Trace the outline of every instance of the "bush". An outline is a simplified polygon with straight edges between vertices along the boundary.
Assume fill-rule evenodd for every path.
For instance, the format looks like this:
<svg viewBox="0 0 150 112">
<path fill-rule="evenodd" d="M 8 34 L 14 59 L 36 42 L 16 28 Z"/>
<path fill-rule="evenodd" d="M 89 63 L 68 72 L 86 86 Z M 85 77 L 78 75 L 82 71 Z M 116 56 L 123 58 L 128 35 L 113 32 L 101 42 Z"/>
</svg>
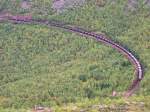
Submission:
<svg viewBox="0 0 150 112">
<path fill-rule="evenodd" d="M 90 88 L 85 88 L 85 91 L 84 89 L 86 97 L 90 98 L 94 98 L 95 96 L 95 95 L 94 91 Z"/>
<path fill-rule="evenodd" d="M 79 75 L 78 79 L 79 77 L 79 81 L 80 80 L 84 82 L 86 82 L 88 78 L 88 75 L 81 74 L 83 75 Z"/>
</svg>

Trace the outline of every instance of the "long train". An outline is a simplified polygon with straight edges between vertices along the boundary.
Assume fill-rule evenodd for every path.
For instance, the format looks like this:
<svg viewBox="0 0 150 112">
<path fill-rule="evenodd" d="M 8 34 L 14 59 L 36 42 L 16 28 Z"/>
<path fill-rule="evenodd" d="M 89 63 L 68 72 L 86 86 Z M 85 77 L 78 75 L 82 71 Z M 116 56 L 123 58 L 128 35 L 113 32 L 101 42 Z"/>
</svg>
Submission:
<svg viewBox="0 0 150 112">
<path fill-rule="evenodd" d="M 131 96 L 139 85 L 144 75 L 142 66 L 138 59 L 128 50 L 122 46 L 117 43 L 113 42 L 112 40 L 107 38 L 108 37 L 102 34 L 98 34 L 90 31 L 87 31 L 85 30 L 74 26 L 66 25 L 64 23 L 56 21 L 40 20 L 33 19 L 31 16 L 14 16 L 10 14 L 6 14 L 8 15 L 4 15 L 0 16 L 0 20 L 5 20 L 16 23 L 24 23 L 31 24 L 31 23 L 35 24 L 39 24 L 46 25 L 50 27 L 52 26 L 54 27 L 61 28 L 68 31 L 80 34 L 84 36 L 87 36 L 93 38 L 98 41 L 111 46 L 113 48 L 120 52 L 124 55 L 125 55 L 128 60 L 134 65 L 135 71 L 135 76 L 136 74 L 135 78 L 129 88 L 125 94 L 126 97 Z"/>
</svg>

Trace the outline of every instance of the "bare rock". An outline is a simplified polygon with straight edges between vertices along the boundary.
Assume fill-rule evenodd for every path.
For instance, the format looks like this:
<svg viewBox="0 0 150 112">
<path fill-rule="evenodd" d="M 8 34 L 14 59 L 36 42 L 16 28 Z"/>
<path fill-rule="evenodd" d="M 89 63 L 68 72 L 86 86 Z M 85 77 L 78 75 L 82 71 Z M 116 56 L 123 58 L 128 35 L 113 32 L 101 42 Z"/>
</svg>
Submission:
<svg viewBox="0 0 150 112">
<path fill-rule="evenodd" d="M 53 0 L 52 9 L 54 10 L 58 13 L 60 13 L 72 8 L 76 7 L 81 6 L 85 3 L 86 0 Z"/>
<path fill-rule="evenodd" d="M 137 10 L 138 6 L 138 0 L 128 0 L 128 1 L 125 7 L 125 12 L 129 12 L 129 11 L 133 12 Z"/>
<path fill-rule="evenodd" d="M 106 0 L 97 0 L 95 1 L 97 6 L 102 7 L 106 4 Z"/>
<path fill-rule="evenodd" d="M 32 112 L 53 112 L 50 108 L 46 107 L 40 106 L 35 105 L 35 106 Z"/>
<path fill-rule="evenodd" d="M 150 8 L 150 0 L 145 0 L 145 5 L 148 5 Z"/>
<path fill-rule="evenodd" d="M 27 1 L 25 0 L 20 3 L 21 8 L 26 9 L 30 9 L 31 8 L 31 4 Z"/>
</svg>

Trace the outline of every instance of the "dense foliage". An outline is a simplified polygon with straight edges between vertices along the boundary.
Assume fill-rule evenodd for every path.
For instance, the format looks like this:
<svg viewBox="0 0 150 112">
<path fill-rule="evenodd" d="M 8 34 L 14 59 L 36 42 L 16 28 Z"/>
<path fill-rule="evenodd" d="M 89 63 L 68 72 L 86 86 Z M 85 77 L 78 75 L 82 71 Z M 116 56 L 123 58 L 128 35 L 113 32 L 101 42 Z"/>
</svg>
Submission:
<svg viewBox="0 0 150 112">
<path fill-rule="evenodd" d="M 11 107 L 19 108 L 24 107 L 28 108 L 37 105 L 54 106 L 69 103 L 83 102 L 86 98 L 88 100 L 106 98 L 115 99 L 110 97 L 113 90 L 121 92 L 125 91 L 133 78 L 134 71 L 132 66 L 127 59 L 115 50 L 108 46 L 106 46 L 91 39 L 85 38 L 79 35 L 73 34 L 60 29 L 40 25 L 30 24 L 31 25 L 23 24 L 14 24 L 6 22 L 2 22 L 0 25 L 0 95 L 0 105 L 2 108 Z M 51 9 L 51 0 L 31 0 L 32 8 L 24 10 L 20 8 L 20 0 L 16 0 L 16 2 L 12 2 L 11 0 L 0 0 L 0 11 L 8 11 L 14 14 L 21 14 L 30 13 L 34 15 L 34 18 L 65 21 L 67 23 L 74 24 L 83 28 L 97 32 L 103 32 L 115 41 L 123 45 L 132 51 L 140 60 L 143 64 L 145 69 L 145 76 L 142 82 L 141 87 L 137 94 L 137 97 L 142 96 L 149 96 L 150 88 L 148 83 L 150 78 L 149 73 L 150 75 L 150 26 L 149 7 L 141 4 L 136 12 L 131 12 L 125 13 L 124 8 L 126 1 L 122 0 L 118 0 L 118 2 L 114 3 L 109 2 L 103 7 L 96 6 L 94 2 L 92 1 L 77 9 L 70 10 L 60 14 L 54 13 Z"/>
</svg>

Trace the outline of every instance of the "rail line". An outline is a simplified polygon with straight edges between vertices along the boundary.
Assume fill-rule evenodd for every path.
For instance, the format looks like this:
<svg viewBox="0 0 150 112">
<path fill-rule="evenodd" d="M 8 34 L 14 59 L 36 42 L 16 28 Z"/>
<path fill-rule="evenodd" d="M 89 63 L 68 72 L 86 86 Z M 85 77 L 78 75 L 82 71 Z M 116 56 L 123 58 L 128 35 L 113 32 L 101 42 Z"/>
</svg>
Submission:
<svg viewBox="0 0 150 112">
<path fill-rule="evenodd" d="M 49 27 L 55 27 L 63 29 L 67 31 L 77 33 L 81 35 L 86 36 L 90 38 L 92 38 L 98 41 L 110 46 L 115 49 L 121 53 L 131 62 L 135 69 L 135 78 L 125 94 L 126 97 L 130 96 L 134 93 L 136 89 L 139 85 L 144 75 L 142 66 L 139 60 L 128 50 L 122 46 L 120 44 L 116 43 L 110 39 L 106 36 L 102 34 L 98 34 L 93 32 L 82 29 L 75 26 L 62 24 L 62 22 L 54 21 L 42 20 L 38 20 L 34 19 L 30 16 L 14 16 L 10 14 L 6 14 L 8 15 L 4 15 L 0 16 L 0 20 L 8 21 L 13 22 L 19 24 L 21 23 L 26 24 L 36 24 L 47 25 Z"/>
</svg>

